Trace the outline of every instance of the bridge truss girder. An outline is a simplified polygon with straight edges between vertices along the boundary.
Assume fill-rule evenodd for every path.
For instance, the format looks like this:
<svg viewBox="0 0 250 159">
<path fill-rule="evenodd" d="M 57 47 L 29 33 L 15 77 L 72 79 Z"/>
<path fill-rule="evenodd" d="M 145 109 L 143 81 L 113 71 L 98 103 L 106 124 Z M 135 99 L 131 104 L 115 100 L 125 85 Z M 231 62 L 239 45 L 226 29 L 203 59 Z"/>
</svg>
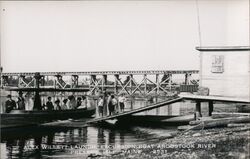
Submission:
<svg viewBox="0 0 250 159">
<path fill-rule="evenodd" d="M 110 91 L 115 94 L 119 95 L 121 94 L 132 95 L 139 94 L 143 95 L 156 94 L 167 94 L 177 90 L 174 88 L 178 87 L 173 80 L 173 74 L 180 74 L 183 78 L 183 84 L 188 85 L 198 85 L 198 80 L 192 77 L 193 74 L 198 74 L 198 71 L 194 70 L 195 71 L 127 71 L 127 75 L 125 71 L 103 72 L 92 72 L 94 73 L 87 72 L 86 74 L 75 72 L 70 74 L 70 73 L 59 72 L 55 73 L 39 73 L 39 79 L 36 73 L 2 73 L 1 80 L 2 87 L 9 87 L 30 88 L 37 87 L 37 83 L 41 87 L 51 87 L 63 89 L 68 88 L 66 89 L 72 88 L 89 87 L 89 94 L 95 95 L 99 92 Z M 10 85 L 9 82 L 14 77 L 18 79 L 16 86 Z M 122 80 L 121 76 L 126 77 L 125 81 Z M 67 80 L 65 76 L 72 77 Z M 81 77 L 86 77 L 85 79 L 81 79 Z M 51 80 L 53 82 L 47 82 Z M 50 85 L 47 83 L 51 83 Z"/>
</svg>

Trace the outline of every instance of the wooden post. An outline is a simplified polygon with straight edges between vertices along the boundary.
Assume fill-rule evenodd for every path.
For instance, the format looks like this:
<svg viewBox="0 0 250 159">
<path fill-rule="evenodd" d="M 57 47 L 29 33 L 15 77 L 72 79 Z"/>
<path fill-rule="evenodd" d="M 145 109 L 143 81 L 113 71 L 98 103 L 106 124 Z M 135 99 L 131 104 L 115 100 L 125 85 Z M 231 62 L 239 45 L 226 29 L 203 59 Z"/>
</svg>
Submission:
<svg viewBox="0 0 250 159">
<path fill-rule="evenodd" d="M 53 78 L 53 83 L 55 89 L 57 85 L 56 79 L 55 75 Z"/>
<path fill-rule="evenodd" d="M 41 76 L 40 83 L 41 81 L 41 86 L 45 86 L 45 77 L 43 76 Z"/>
<path fill-rule="evenodd" d="M 78 80 L 79 76 L 77 75 L 72 75 L 72 83 L 71 87 L 74 88 L 76 88 L 78 85 Z"/>
<path fill-rule="evenodd" d="M 62 89 L 62 87 L 60 81 L 60 79 L 63 77 L 60 75 L 55 75 L 56 79 L 55 77 L 55 84 L 56 86 L 54 87 L 57 87 L 57 84 L 59 89 L 61 87 Z"/>
<path fill-rule="evenodd" d="M 185 85 L 189 84 L 188 83 L 188 74 L 186 72 L 185 77 Z"/>
<path fill-rule="evenodd" d="M 36 73 L 34 77 L 35 79 L 35 88 L 38 90 L 35 91 L 34 104 L 33 109 L 36 110 L 42 110 L 41 99 L 39 93 L 39 89 L 40 77 L 41 79 L 40 73 Z"/>
<path fill-rule="evenodd" d="M 156 74 L 156 93 L 158 96 L 159 92 L 159 74 Z"/>
<path fill-rule="evenodd" d="M 202 117 L 201 110 L 201 101 L 197 100 L 196 102 L 195 115 L 195 119 L 198 119 L 198 117 Z"/>
<path fill-rule="evenodd" d="M 213 107 L 213 101 L 209 101 L 208 104 L 209 109 L 208 107 L 209 111 L 209 116 L 212 116 L 213 109 L 214 105 Z"/>
<path fill-rule="evenodd" d="M 119 79 L 119 75 L 116 74 L 115 76 L 114 87 L 114 93 L 118 95 L 119 95 L 118 88 L 118 81 L 115 79 Z"/>
<path fill-rule="evenodd" d="M 156 108 L 156 115 L 159 115 L 160 111 L 160 108 Z M 155 98 L 155 103 L 158 103 L 158 95 L 156 95 Z"/>
<path fill-rule="evenodd" d="M 144 94 L 146 97 L 147 93 L 147 74 L 144 74 Z"/>
<path fill-rule="evenodd" d="M 132 96 L 130 96 L 131 102 L 130 100 L 131 105 L 130 109 L 133 110 L 134 97 Z"/>
<path fill-rule="evenodd" d="M 105 89 L 106 91 L 107 79 L 107 75 L 103 75 L 102 84 L 102 91 L 103 93 Z"/>
<path fill-rule="evenodd" d="M 168 83 L 170 92 L 171 94 L 172 88 L 172 74 L 169 74 L 169 79 Z"/>
<path fill-rule="evenodd" d="M 24 80 L 25 76 L 21 75 L 18 77 L 18 86 L 19 88 L 22 87 L 22 84 Z"/>
<path fill-rule="evenodd" d="M 98 84 L 96 85 L 96 75 L 92 75 L 90 76 L 91 80 L 90 80 L 90 88 L 92 88 L 92 90 L 90 92 L 93 95 L 95 94 L 95 90 L 96 90 L 96 88 L 98 87 Z M 93 88 L 92 87 L 93 87 Z"/>
<path fill-rule="evenodd" d="M 133 88 L 133 80 L 132 82 L 133 75 L 132 74 L 128 77 L 130 77 L 130 94 L 132 95 L 133 90 L 132 86 Z"/>
</svg>

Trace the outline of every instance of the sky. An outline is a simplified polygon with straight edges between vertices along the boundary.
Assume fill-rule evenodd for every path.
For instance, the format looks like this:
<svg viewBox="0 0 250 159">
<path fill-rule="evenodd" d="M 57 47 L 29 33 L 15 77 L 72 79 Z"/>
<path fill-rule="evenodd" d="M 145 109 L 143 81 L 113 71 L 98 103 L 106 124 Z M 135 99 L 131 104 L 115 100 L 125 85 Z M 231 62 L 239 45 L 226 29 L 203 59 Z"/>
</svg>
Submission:
<svg viewBox="0 0 250 159">
<path fill-rule="evenodd" d="M 197 46 L 216 46 L 249 45 L 249 0 L 198 0 L 198 12 L 195 0 L 130 1 L 114 1 L 30 1 L 25 2 L 19 1 L 0 1 L 0 8 L 1 64 L 4 72 L 44 72 L 48 71 L 52 72 L 61 71 L 110 71 L 133 70 L 180 70 L 199 69 L 199 52 L 194 48 Z M 200 25 L 201 40 L 199 40 L 199 30 Z"/>
</svg>

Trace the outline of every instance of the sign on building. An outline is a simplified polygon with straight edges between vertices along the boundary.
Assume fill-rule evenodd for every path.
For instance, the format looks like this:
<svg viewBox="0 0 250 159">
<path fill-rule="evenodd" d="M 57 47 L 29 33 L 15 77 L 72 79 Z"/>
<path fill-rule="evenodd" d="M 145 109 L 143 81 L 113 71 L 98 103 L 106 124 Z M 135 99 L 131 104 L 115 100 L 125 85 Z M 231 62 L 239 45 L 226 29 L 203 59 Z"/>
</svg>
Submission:
<svg viewBox="0 0 250 159">
<path fill-rule="evenodd" d="M 224 56 L 222 55 L 213 55 L 212 58 L 212 65 L 211 72 L 214 73 L 223 73 L 224 71 Z"/>
</svg>

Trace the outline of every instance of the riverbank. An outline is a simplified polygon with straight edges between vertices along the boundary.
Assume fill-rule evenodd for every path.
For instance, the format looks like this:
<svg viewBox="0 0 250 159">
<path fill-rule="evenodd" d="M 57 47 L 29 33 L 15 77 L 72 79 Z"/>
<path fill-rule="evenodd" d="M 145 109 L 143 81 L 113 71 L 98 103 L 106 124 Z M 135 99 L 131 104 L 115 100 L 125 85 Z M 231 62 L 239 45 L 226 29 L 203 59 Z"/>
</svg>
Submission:
<svg viewBox="0 0 250 159">
<path fill-rule="evenodd" d="M 195 131 L 179 132 L 171 137 L 167 139 L 159 139 L 159 142 L 149 143 L 146 145 L 139 145 L 133 148 L 125 149 L 117 153 L 104 156 L 99 156 L 99 158 L 113 158 L 117 159 L 126 158 L 141 158 L 145 159 L 160 158 L 174 158 L 189 159 L 202 158 L 206 159 L 223 158 L 243 159 L 250 158 L 250 152 L 249 154 L 250 144 L 250 124 L 246 124 L 245 127 L 227 128 L 219 128 Z"/>
</svg>

